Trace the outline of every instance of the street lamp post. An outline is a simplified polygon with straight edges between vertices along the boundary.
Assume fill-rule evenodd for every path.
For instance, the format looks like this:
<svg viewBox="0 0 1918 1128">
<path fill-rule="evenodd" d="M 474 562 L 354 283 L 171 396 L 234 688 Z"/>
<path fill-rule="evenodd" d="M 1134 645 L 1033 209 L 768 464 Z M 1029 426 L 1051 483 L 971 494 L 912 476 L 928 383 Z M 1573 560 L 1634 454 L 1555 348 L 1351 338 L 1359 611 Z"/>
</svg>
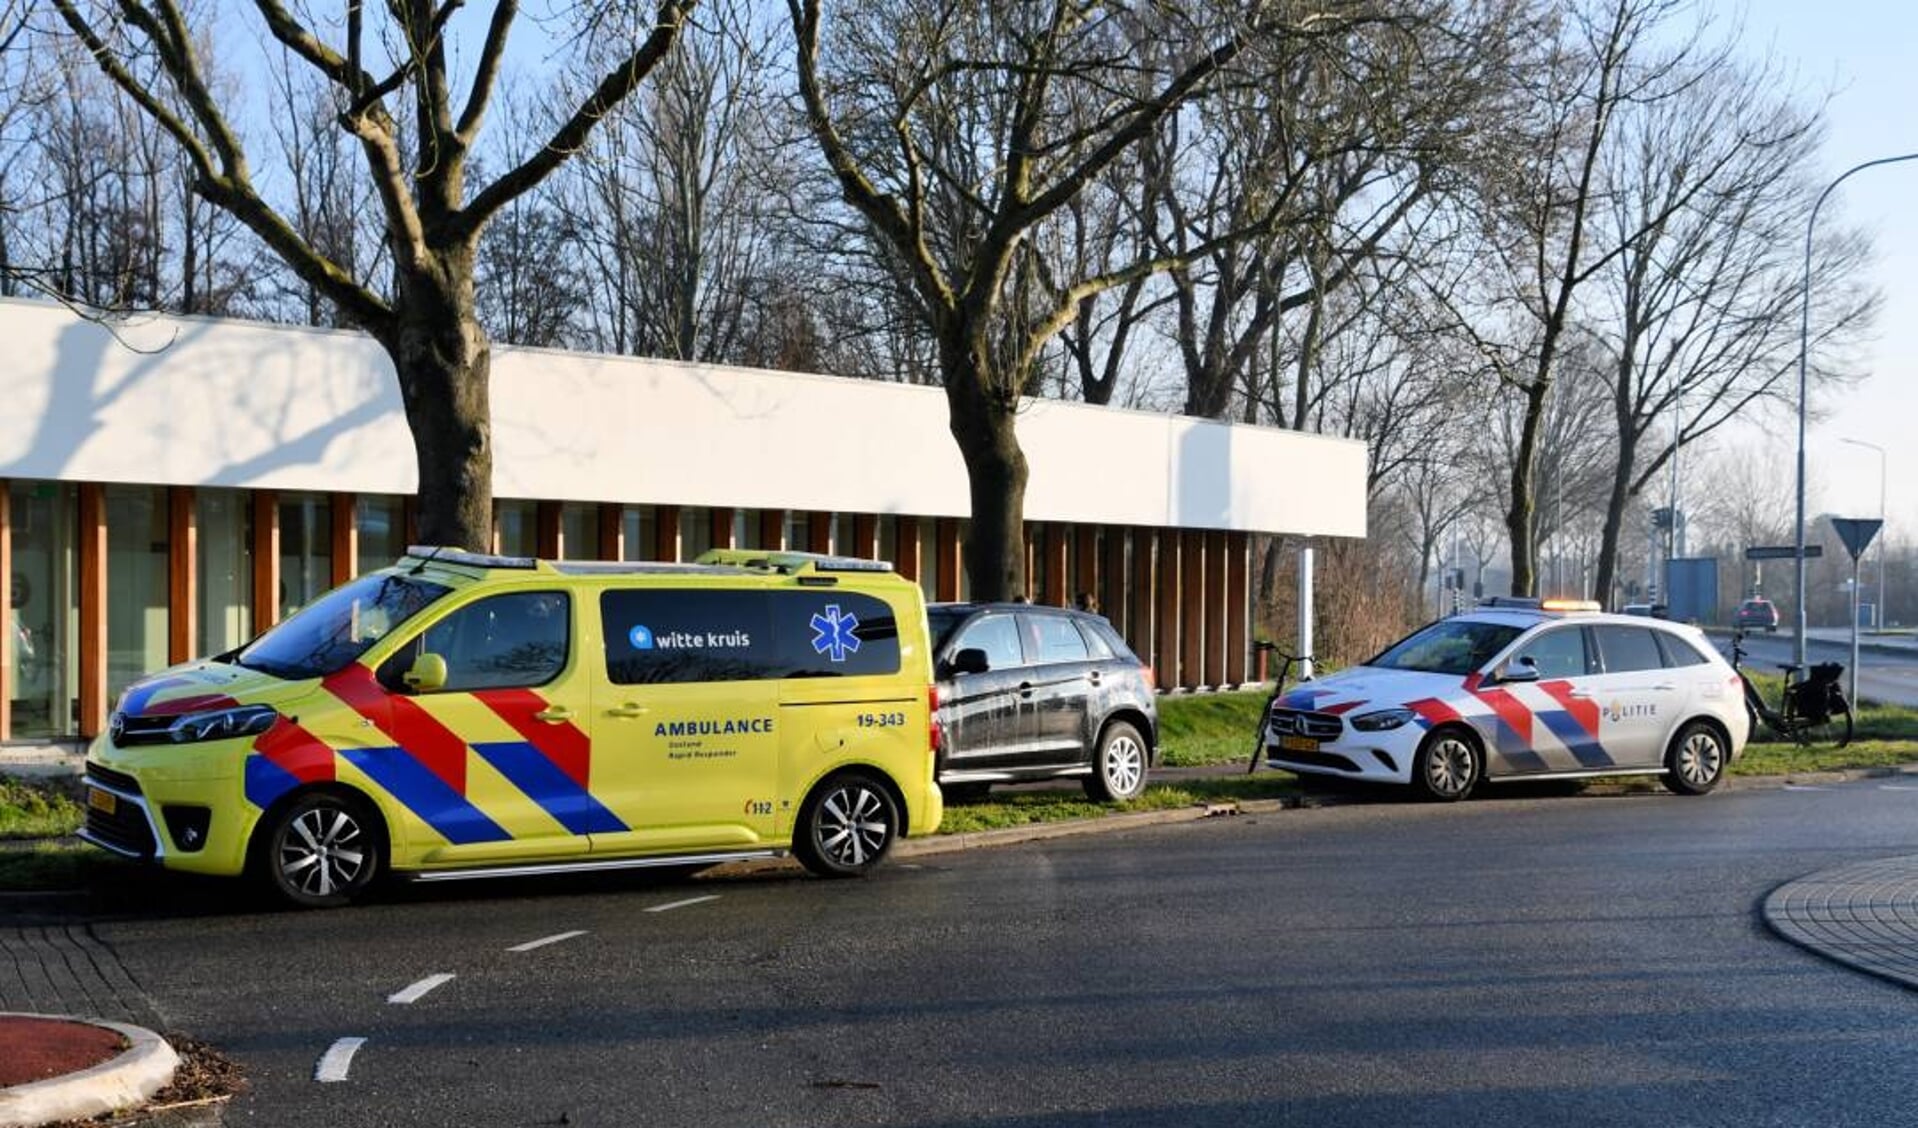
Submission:
<svg viewBox="0 0 1918 1128">
<path fill-rule="evenodd" d="M 1864 162 L 1846 170 L 1827 185 L 1815 202 L 1807 222 L 1801 302 L 1801 342 L 1798 369 L 1798 416 L 1796 464 L 1795 661 L 1801 667 L 1807 663 L 1806 563 L 1806 467 L 1807 401 L 1811 273 L 1814 231 L 1818 214 L 1829 195 L 1850 176 L 1869 168 L 1918 159 L 1918 151 Z"/>
<path fill-rule="evenodd" d="M 1883 525 L 1886 515 L 1887 451 L 1881 445 L 1854 438 L 1842 438 L 1841 442 L 1873 450 L 1878 454 L 1881 464 L 1881 479 L 1880 502 L 1878 515 L 1881 525 L 1878 535 L 1877 554 L 1878 587 L 1875 621 L 1875 626 L 1882 631 L 1886 627 L 1885 560 L 1885 536 Z"/>
</svg>

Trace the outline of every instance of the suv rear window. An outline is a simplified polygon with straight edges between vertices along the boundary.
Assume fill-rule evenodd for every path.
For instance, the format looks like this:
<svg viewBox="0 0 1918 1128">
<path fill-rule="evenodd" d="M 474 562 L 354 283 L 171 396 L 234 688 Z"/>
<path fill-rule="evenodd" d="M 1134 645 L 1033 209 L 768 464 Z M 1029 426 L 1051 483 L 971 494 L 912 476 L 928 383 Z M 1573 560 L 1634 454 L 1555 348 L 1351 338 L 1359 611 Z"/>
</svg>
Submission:
<svg viewBox="0 0 1918 1128">
<path fill-rule="evenodd" d="M 901 667 L 896 618 L 890 606 L 878 598 L 851 591 L 776 591 L 645 588 L 608 590 L 601 594 L 601 608 L 608 677 L 615 684 L 734 681 L 799 677 L 869 676 L 896 673 Z"/>
</svg>

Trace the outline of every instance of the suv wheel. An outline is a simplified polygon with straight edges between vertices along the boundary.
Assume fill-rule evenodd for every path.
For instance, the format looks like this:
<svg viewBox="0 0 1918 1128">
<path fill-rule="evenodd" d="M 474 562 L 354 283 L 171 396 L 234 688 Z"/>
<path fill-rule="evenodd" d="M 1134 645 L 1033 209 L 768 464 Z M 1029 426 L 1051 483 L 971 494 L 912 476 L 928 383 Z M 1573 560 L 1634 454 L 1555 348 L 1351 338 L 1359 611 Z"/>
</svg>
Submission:
<svg viewBox="0 0 1918 1128">
<path fill-rule="evenodd" d="M 1085 789 L 1092 799 L 1103 802 L 1128 801 L 1137 798 L 1145 789 L 1148 766 L 1148 755 L 1144 741 L 1136 728 L 1127 722 L 1115 721 L 1107 725 L 1101 736 L 1093 763 L 1093 773 L 1085 780 Z"/>
</svg>

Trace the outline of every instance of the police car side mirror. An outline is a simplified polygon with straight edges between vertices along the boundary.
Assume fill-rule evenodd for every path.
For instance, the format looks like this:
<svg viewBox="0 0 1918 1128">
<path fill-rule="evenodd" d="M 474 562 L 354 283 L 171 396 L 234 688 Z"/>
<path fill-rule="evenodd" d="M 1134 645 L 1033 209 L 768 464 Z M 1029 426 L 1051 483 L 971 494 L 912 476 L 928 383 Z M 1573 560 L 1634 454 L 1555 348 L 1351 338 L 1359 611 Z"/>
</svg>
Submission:
<svg viewBox="0 0 1918 1128">
<path fill-rule="evenodd" d="M 414 661 L 412 665 L 402 676 L 403 683 L 413 692 L 431 692 L 441 689 L 449 679 L 447 665 L 443 656 L 432 653 L 422 653 Z"/>
<path fill-rule="evenodd" d="M 1537 682 L 1540 678 L 1540 673 L 1536 665 L 1535 659 L 1528 655 L 1516 658 L 1507 664 L 1499 680 L 1506 682 Z"/>
<path fill-rule="evenodd" d="M 979 648 L 965 648 L 958 651 L 951 659 L 950 668 L 954 674 L 974 674 L 988 672 L 990 664 L 986 651 Z"/>
</svg>

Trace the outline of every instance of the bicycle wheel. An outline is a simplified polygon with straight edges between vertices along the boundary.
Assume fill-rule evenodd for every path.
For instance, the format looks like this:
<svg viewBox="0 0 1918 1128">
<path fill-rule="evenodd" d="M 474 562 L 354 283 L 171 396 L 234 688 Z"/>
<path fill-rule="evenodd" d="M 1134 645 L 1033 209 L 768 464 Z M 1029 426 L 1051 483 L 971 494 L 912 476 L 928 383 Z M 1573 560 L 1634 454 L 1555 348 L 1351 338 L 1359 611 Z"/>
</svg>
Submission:
<svg viewBox="0 0 1918 1128">
<path fill-rule="evenodd" d="M 1788 714 L 1785 719 L 1795 741 L 1804 747 L 1843 748 L 1851 741 L 1855 720 L 1848 702 L 1839 708 L 1831 710 L 1822 718 L 1805 717 Z"/>
</svg>

